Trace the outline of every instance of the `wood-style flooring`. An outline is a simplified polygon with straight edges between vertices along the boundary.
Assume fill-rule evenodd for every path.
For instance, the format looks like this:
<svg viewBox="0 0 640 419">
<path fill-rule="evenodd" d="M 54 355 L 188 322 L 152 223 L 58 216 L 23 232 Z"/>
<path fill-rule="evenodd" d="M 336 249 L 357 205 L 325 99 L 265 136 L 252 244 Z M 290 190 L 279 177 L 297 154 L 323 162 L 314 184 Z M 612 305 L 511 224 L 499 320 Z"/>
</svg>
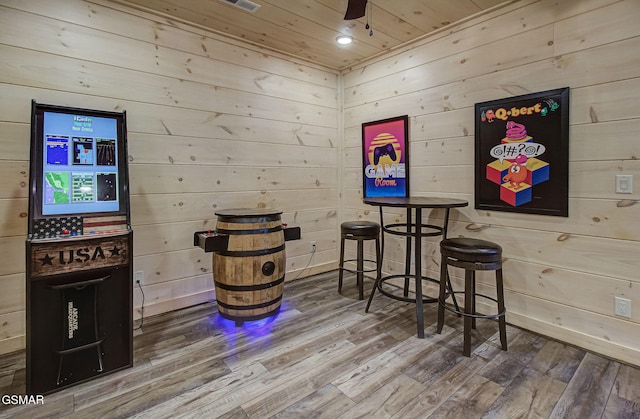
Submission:
<svg viewBox="0 0 640 419">
<path fill-rule="evenodd" d="M 366 301 L 358 301 L 354 277 L 346 276 L 342 296 L 337 291 L 337 272 L 286 283 L 282 309 L 277 317 L 238 326 L 219 317 L 214 302 L 146 319 L 134 338 L 134 367 L 46 396 L 44 405 L 0 407 L 0 416 L 34 418 L 44 417 L 103 418 L 129 417 L 148 418 L 428 418 L 640 418 L 640 370 L 514 327 L 508 327 L 508 352 L 500 350 L 496 321 L 479 320 L 470 358 L 462 357 L 462 320 L 448 312 L 443 334 L 435 334 L 436 305 L 425 306 L 425 339 L 417 339 L 414 306 L 376 294 L 369 314 L 364 312 Z M 25 360 L 24 351 L 0 357 L 0 394 L 24 394 Z"/>
</svg>

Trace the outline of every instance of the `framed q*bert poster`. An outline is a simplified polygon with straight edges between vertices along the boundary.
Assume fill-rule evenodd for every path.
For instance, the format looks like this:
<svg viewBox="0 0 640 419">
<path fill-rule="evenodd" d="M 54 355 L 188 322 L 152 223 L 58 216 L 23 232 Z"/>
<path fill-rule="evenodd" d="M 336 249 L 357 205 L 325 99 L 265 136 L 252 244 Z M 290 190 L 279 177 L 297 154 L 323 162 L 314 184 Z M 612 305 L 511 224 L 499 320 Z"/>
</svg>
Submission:
<svg viewBox="0 0 640 419">
<path fill-rule="evenodd" d="M 475 104 L 475 208 L 479 209 L 559 216 L 568 216 L 568 141 L 569 119 L 569 87 Z"/>
</svg>

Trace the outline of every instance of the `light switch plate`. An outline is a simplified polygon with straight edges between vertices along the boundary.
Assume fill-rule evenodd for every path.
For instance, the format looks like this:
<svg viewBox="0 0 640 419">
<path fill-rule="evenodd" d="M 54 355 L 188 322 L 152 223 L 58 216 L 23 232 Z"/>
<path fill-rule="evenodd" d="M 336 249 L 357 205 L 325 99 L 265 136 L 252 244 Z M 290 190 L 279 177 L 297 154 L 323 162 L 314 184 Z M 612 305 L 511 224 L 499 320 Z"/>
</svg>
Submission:
<svg viewBox="0 0 640 419">
<path fill-rule="evenodd" d="M 614 306 L 614 314 L 622 317 L 631 318 L 631 301 L 632 300 L 616 296 L 614 299 L 615 308 Z"/>
<path fill-rule="evenodd" d="M 633 175 L 616 175 L 616 193 L 620 193 L 629 194 L 633 193 Z"/>
</svg>

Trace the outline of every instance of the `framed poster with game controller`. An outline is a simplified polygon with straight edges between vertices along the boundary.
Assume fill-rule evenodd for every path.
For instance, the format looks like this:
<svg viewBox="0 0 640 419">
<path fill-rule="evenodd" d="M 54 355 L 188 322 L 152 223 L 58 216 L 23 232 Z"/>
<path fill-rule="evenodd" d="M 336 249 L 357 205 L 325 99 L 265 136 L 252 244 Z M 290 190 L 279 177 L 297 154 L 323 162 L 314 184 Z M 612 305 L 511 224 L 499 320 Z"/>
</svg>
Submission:
<svg viewBox="0 0 640 419">
<path fill-rule="evenodd" d="M 378 197 L 407 197 L 409 193 L 408 126 L 408 115 L 364 123 L 362 125 L 362 135 L 363 149 L 362 153 L 363 169 L 363 198 Z"/>
</svg>

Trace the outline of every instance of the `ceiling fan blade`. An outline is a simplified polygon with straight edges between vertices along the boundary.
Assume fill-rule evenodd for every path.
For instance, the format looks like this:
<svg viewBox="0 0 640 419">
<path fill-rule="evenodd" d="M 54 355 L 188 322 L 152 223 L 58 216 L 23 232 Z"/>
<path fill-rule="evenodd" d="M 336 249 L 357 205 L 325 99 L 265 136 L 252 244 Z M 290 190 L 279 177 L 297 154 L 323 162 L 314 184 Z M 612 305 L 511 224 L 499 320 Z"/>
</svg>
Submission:
<svg viewBox="0 0 640 419">
<path fill-rule="evenodd" d="M 350 20 L 357 19 L 364 16 L 367 4 L 367 0 L 349 0 L 346 12 L 343 20 Z"/>
</svg>

